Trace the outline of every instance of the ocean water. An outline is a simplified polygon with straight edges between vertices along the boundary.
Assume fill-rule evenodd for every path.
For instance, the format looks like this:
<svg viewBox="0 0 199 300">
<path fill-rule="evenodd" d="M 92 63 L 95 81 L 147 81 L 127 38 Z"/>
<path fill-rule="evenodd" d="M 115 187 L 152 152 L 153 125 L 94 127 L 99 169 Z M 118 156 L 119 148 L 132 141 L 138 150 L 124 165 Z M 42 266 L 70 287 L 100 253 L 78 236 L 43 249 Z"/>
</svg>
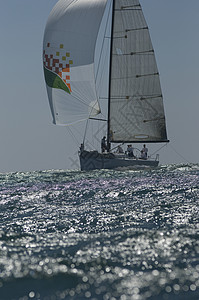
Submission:
<svg viewBox="0 0 199 300">
<path fill-rule="evenodd" d="M 26 300 L 31 299 L 54 300 L 60 299 L 127 300 L 165 299 L 186 300 L 199 299 L 199 165 L 168 165 L 153 170 L 119 171 L 110 171 L 104 170 L 88 172 L 58 170 L 23 173 L 16 173 L 0 174 L 0 300 Z"/>
</svg>

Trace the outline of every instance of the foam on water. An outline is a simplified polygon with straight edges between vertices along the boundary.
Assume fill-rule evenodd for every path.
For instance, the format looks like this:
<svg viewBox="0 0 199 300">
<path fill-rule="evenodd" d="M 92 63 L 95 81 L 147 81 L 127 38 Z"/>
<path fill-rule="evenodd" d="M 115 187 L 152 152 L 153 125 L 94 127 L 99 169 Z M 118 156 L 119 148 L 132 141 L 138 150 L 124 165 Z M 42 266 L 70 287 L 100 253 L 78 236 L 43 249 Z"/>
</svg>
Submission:
<svg viewBox="0 0 199 300">
<path fill-rule="evenodd" d="M 198 236 L 199 228 L 198 224 L 199 184 L 199 165 L 169 165 L 152 170 L 109 171 L 105 170 L 88 172 L 70 171 L 54 171 L 0 174 L 0 223 L 0 300 L 53 299 L 98 299 L 109 300 L 119 299 L 124 300 L 131 299 L 135 300 L 156 299 L 199 299 L 199 249 Z"/>
</svg>

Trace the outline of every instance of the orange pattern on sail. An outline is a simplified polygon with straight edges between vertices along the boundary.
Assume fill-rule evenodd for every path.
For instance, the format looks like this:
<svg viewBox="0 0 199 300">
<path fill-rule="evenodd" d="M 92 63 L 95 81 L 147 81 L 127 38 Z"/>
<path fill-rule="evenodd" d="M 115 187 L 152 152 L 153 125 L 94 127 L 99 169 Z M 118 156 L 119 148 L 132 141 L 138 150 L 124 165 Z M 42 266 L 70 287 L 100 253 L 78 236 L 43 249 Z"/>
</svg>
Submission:
<svg viewBox="0 0 199 300">
<path fill-rule="evenodd" d="M 70 74 L 69 76 L 70 70 L 70 65 L 73 63 L 72 60 L 67 61 L 70 57 L 70 53 L 65 51 L 64 49 L 64 45 L 62 44 L 59 45 L 59 48 L 52 46 L 52 49 L 50 43 L 47 43 L 47 47 L 45 51 L 44 49 L 43 56 L 43 58 L 44 66 L 51 71 L 54 72 L 62 79 L 69 89 L 71 92 L 71 85 L 68 81 L 70 80 Z M 64 55 L 62 54 L 65 53 Z"/>
</svg>

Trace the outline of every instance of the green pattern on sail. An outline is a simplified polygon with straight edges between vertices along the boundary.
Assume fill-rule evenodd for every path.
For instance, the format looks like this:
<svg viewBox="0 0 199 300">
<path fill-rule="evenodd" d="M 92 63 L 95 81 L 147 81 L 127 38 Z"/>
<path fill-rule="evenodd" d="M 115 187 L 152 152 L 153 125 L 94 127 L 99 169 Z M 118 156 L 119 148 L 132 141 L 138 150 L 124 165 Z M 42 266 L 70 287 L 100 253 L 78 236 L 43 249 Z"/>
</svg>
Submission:
<svg viewBox="0 0 199 300">
<path fill-rule="evenodd" d="M 44 74 L 46 83 L 49 87 L 54 88 L 61 89 L 65 91 L 70 94 L 71 93 L 69 89 L 60 77 L 51 71 L 44 67 Z"/>
</svg>

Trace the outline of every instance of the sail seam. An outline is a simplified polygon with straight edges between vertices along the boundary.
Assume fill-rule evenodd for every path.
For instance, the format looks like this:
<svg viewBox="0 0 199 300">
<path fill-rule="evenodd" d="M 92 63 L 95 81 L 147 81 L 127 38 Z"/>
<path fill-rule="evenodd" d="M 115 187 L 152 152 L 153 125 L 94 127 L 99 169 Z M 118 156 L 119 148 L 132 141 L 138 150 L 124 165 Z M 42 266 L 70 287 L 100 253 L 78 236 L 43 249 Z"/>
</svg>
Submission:
<svg viewBox="0 0 199 300">
<path fill-rule="evenodd" d="M 159 75 L 159 72 L 155 73 L 149 74 L 145 74 L 137 75 L 135 77 L 137 78 L 149 76 Z"/>
<path fill-rule="evenodd" d="M 92 120 L 103 121 L 107 122 L 107 119 L 103 119 L 90 117 L 88 119 Z"/>
<path fill-rule="evenodd" d="M 144 96 L 139 99 L 143 101 L 144 100 L 153 99 L 162 98 L 163 97 L 162 94 L 160 95 L 148 96 L 146 97 Z"/>
<path fill-rule="evenodd" d="M 132 10 L 137 11 L 141 11 L 141 8 L 128 8 L 122 7 L 119 9 L 115 9 L 115 11 L 121 11 L 119 12 L 124 11 L 128 11 Z"/>
<path fill-rule="evenodd" d="M 145 55 L 149 54 L 153 54 L 154 52 L 154 50 L 148 50 L 150 51 L 146 51 L 134 52 L 126 53 L 122 54 L 124 53 L 120 54 L 112 54 L 115 55 L 120 55 L 127 56 L 132 55 L 130 56 L 136 55 L 140 55 L 147 54 Z"/>
<path fill-rule="evenodd" d="M 140 100 L 142 101 L 152 99 L 162 98 L 162 95 L 157 95 L 145 97 L 146 96 L 142 97 L 139 97 L 135 95 L 130 95 L 132 96 L 127 95 L 129 96 L 120 96 L 122 97 L 116 96 L 110 98 L 113 100 L 118 99 L 118 101 L 119 103 L 119 100 L 125 99 L 128 100 Z M 114 103 L 117 102 L 117 101 L 114 101 Z"/>
<path fill-rule="evenodd" d="M 147 30 L 148 30 L 148 27 L 143 27 L 141 28 L 136 28 L 128 29 L 124 30 L 127 32 L 132 31 Z"/>
<path fill-rule="evenodd" d="M 120 77 L 116 77 L 112 78 L 112 80 L 125 79 L 139 78 L 144 77 L 150 76 L 159 75 L 159 73 L 151 73 L 153 74 L 148 74 L 138 75 L 130 76 Z"/>
<path fill-rule="evenodd" d="M 125 32 L 136 31 L 144 30 L 148 30 L 148 27 L 141 27 L 143 28 L 138 28 L 126 29 L 125 28 Z M 119 33 L 123 33 L 124 31 L 124 30 L 120 31 L 116 31 L 114 32 L 115 34 Z"/>
<path fill-rule="evenodd" d="M 127 38 L 127 35 L 123 35 L 125 36 L 113 37 L 113 39 L 116 39 Z"/>
<path fill-rule="evenodd" d="M 111 140 L 111 143 L 162 143 L 169 142 L 169 140 L 168 139 L 162 140 L 158 139 L 154 140 L 149 140 L 145 139 L 139 140 L 140 139 L 135 140 L 123 140 L 119 139 L 121 140 Z M 136 139 L 136 137 L 134 138 Z"/>
<path fill-rule="evenodd" d="M 135 5 L 121 6 L 121 9 L 130 8 L 138 7 L 141 8 L 141 5 L 139 4 L 133 4 Z"/>
<path fill-rule="evenodd" d="M 161 120 L 165 120 L 165 117 L 160 117 L 162 118 L 156 118 L 149 120 L 143 120 L 144 123 L 156 121 Z"/>
</svg>

